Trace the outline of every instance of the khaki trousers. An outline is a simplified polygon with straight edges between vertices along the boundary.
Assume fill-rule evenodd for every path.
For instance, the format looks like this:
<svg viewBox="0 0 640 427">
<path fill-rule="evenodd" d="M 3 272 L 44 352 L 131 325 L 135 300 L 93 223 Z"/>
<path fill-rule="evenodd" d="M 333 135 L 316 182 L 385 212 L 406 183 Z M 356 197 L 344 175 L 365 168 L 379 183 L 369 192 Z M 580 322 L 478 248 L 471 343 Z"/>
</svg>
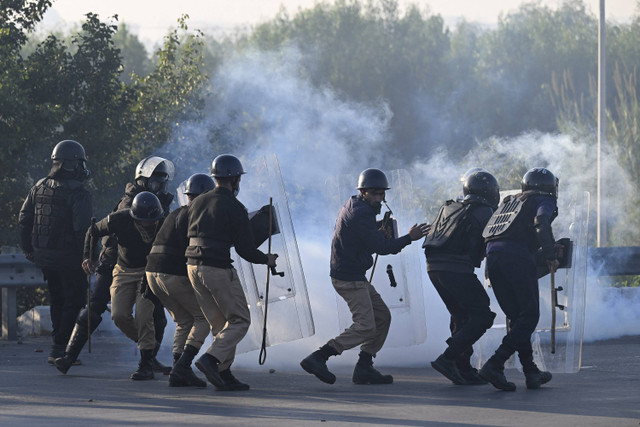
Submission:
<svg viewBox="0 0 640 427">
<path fill-rule="evenodd" d="M 140 283 L 145 273 L 144 268 L 126 268 L 116 264 L 113 270 L 113 280 L 110 288 L 111 300 L 111 316 L 117 327 L 129 338 L 137 343 L 140 350 L 153 350 L 155 346 L 155 331 L 153 319 L 154 303 L 140 294 Z M 132 315 L 135 304 L 135 320 Z"/>
<path fill-rule="evenodd" d="M 351 312 L 353 324 L 337 337 L 327 343 L 341 354 L 345 350 L 361 345 L 361 350 L 374 356 L 382 347 L 386 339 L 391 322 L 391 314 L 387 306 L 373 286 L 367 281 L 344 281 L 332 278 L 332 282 L 335 290 L 346 302 Z"/>
<path fill-rule="evenodd" d="M 190 345 L 200 350 L 209 332 L 209 325 L 196 299 L 194 290 L 187 276 L 174 275 L 156 272 L 146 272 L 148 285 L 169 312 L 176 324 L 173 346 L 173 354 L 182 354 L 185 346 Z"/>
<path fill-rule="evenodd" d="M 245 337 L 251 322 L 250 314 L 244 292 L 235 268 L 224 269 L 209 266 L 195 265 L 188 265 L 188 275 L 203 313 L 209 324 L 214 340 L 207 352 L 219 361 L 219 370 L 223 371 L 230 367 L 235 357 L 236 346 Z"/>
</svg>

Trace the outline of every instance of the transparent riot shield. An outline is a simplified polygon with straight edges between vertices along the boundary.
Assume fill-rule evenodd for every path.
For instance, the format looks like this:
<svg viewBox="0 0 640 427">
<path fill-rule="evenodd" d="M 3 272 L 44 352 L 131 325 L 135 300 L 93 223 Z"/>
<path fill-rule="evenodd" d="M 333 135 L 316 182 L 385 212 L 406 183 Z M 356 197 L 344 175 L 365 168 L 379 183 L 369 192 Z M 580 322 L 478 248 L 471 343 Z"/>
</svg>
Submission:
<svg viewBox="0 0 640 427">
<path fill-rule="evenodd" d="M 559 268 L 554 276 L 555 289 L 552 289 L 551 275 L 548 274 L 538 280 L 540 296 L 540 319 L 532 338 L 535 362 L 540 369 L 560 373 L 574 373 L 580 371 L 581 359 L 586 291 L 587 255 L 587 240 L 590 196 L 587 191 L 567 198 L 560 197 L 558 201 L 559 214 L 552 224 L 555 239 L 569 238 L 572 243 L 572 252 L 570 258 L 570 268 Z M 490 357 L 500 344 L 506 332 L 507 321 L 499 306 L 491 289 L 489 278 L 485 281 L 491 302 L 491 310 L 498 313 L 493 326 L 474 346 L 476 360 L 478 368 Z M 516 354 L 505 365 L 521 369 Z M 518 191 L 500 192 L 502 198 Z M 557 303 L 552 307 L 552 299 Z"/>
<path fill-rule="evenodd" d="M 274 216 L 277 223 L 277 234 L 273 234 L 271 241 L 271 252 L 279 255 L 276 268 L 278 272 L 283 272 L 285 276 L 275 275 L 270 276 L 267 316 L 267 330 L 266 345 L 270 346 L 312 336 L 315 332 L 305 279 L 287 199 L 277 158 L 274 154 L 254 161 L 243 161 L 243 166 L 247 173 L 242 176 L 241 190 L 238 197 L 252 215 L 272 199 Z M 259 349 L 262 341 L 265 307 L 267 266 L 251 264 L 240 257 L 232 249 L 232 257 L 247 298 L 252 320 L 250 329 L 236 350 L 241 353 Z M 268 239 L 258 248 L 267 254 L 268 248 Z"/>
<path fill-rule="evenodd" d="M 426 338 L 426 322 L 424 304 L 422 274 L 420 260 L 421 250 L 417 243 L 403 249 L 399 254 L 378 257 L 371 282 L 390 309 L 392 316 L 392 322 L 385 346 L 392 347 L 401 347 L 423 343 Z M 411 178 L 406 170 L 395 170 L 387 174 L 391 189 L 386 192 L 387 203 L 397 221 L 398 228 L 401 235 L 409 231 L 410 226 L 419 221 L 419 206 L 414 197 Z M 327 180 L 325 197 L 329 208 L 329 222 L 333 230 L 339 210 L 351 196 L 357 194 L 356 185 L 358 177 L 341 175 L 332 177 Z M 338 321 L 341 332 L 352 324 L 351 313 L 343 299 L 336 293 L 338 309 Z M 366 275 L 368 280 L 371 276 L 371 268 Z M 392 288 L 392 278 L 396 285 Z M 387 208 L 383 205 L 383 214 Z"/>
</svg>

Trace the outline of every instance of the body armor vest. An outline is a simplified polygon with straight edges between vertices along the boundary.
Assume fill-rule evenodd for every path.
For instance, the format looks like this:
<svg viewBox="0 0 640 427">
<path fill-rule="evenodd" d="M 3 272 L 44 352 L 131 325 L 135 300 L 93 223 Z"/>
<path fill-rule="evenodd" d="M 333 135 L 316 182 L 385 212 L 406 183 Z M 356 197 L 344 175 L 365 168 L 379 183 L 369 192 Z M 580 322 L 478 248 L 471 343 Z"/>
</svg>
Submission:
<svg viewBox="0 0 640 427">
<path fill-rule="evenodd" d="M 469 224 L 468 220 L 471 209 L 472 203 L 467 203 L 450 200 L 448 200 L 440 209 L 428 235 L 426 237 L 422 247 L 427 251 L 435 249 L 445 249 L 449 252 L 454 253 L 461 253 L 464 249 L 464 243 L 459 241 L 456 237 L 463 234 Z"/>
<path fill-rule="evenodd" d="M 522 193 L 519 194 L 505 197 L 491 217 L 484 230 L 482 236 L 486 239 L 492 238 L 504 234 L 515 221 L 524 204 L 523 198 L 517 196 L 522 196 Z"/>
<path fill-rule="evenodd" d="M 37 183 L 34 200 L 35 210 L 34 223 L 32 233 L 32 243 L 34 248 L 47 249 L 68 249 L 75 247 L 75 236 L 72 221 L 72 213 L 68 202 L 70 190 L 55 180 L 49 178 L 45 178 Z M 55 186 L 51 187 L 47 183 L 51 183 Z"/>
</svg>

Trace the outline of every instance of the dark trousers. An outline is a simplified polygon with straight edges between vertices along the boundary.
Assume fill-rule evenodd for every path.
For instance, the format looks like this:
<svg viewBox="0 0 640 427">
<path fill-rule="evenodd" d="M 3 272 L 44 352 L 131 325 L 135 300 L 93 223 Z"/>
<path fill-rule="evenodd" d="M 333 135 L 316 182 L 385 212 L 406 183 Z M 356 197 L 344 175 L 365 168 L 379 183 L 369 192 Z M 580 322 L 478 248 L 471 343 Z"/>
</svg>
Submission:
<svg viewBox="0 0 640 427">
<path fill-rule="evenodd" d="M 107 310 L 107 306 L 111 298 L 110 291 L 112 280 L 112 268 L 101 268 L 95 273 L 93 281 L 91 296 L 91 307 L 92 319 L 96 316 L 101 316 Z M 162 340 L 167 321 L 162 303 L 156 300 L 154 303 L 154 310 L 153 314 L 155 331 L 155 340 L 162 343 Z M 78 317 L 78 323 L 86 324 L 86 316 Z M 96 323 L 93 329 L 98 326 Z"/>
<path fill-rule="evenodd" d="M 505 354 L 518 351 L 521 357 L 529 358 L 532 354 L 531 336 L 539 322 L 539 294 L 535 262 L 533 257 L 524 257 L 505 252 L 492 252 L 487 255 L 487 265 L 490 281 L 498 303 L 509 321 L 510 328 L 504 338 L 500 347 Z"/>
<path fill-rule="evenodd" d="M 74 327 L 75 321 L 81 308 L 85 305 L 87 298 L 87 277 L 81 268 L 76 269 L 64 270 L 43 269 L 44 276 L 48 287 L 50 302 L 50 313 L 52 324 L 52 335 L 54 344 L 57 345 L 65 346 L 69 338 Z"/>
<path fill-rule="evenodd" d="M 452 359 L 465 358 L 464 364 L 466 364 L 473 353 L 472 345 L 492 326 L 495 315 L 490 309 L 490 300 L 482 284 L 474 273 L 458 273 L 446 271 L 429 271 L 428 274 L 432 283 L 451 315 L 451 321 L 450 325 L 451 337 L 448 341 L 449 346 L 445 352 L 445 357 Z"/>
</svg>

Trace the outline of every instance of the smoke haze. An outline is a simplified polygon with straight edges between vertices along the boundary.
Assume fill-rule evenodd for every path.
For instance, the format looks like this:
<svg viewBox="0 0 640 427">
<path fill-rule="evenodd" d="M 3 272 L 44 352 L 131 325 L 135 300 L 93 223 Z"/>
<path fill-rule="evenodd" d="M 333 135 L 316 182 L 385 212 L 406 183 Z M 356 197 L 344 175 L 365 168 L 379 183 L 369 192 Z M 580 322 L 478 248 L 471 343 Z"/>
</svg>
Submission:
<svg viewBox="0 0 640 427">
<path fill-rule="evenodd" d="M 462 158 L 450 158 L 444 150 L 422 153 L 407 160 L 402 153 L 388 153 L 385 144 L 392 113 L 384 102 L 372 106 L 346 102 L 328 88 L 314 88 L 306 79 L 300 53 L 293 48 L 273 53 L 246 52 L 228 59 L 211 81 L 212 93 L 203 123 L 186 124 L 176 131 L 172 142 L 158 152 L 176 162 L 176 183 L 197 172 L 208 172 L 213 157 L 227 151 L 247 161 L 274 152 L 278 156 L 305 273 L 316 331 L 313 337 L 270 348 L 266 366 L 296 371 L 302 357 L 339 333 L 336 311 L 336 296 L 329 277 L 331 226 L 336 216 L 330 217 L 325 198 L 327 178 L 345 174 L 356 176 L 363 169 L 373 166 L 387 171 L 401 167 L 410 171 L 422 214 L 413 222 L 432 221 L 439 206 L 447 199 L 454 198 L 461 193 L 460 176 L 471 167 L 483 167 L 495 175 L 503 190 L 517 189 L 522 175 L 531 167 L 546 167 L 560 178 L 559 205 L 569 196 L 588 191 L 595 195 L 595 140 L 587 139 L 578 140 L 569 136 L 532 133 L 506 140 L 493 138 L 482 142 Z M 584 338 L 589 341 L 639 332 L 638 293 L 632 299 L 612 291 L 590 278 L 588 282 Z M 380 365 L 424 366 L 445 348 L 444 340 L 449 336 L 449 317 L 444 305 L 429 282 L 420 244 L 416 241 L 404 251 L 419 251 L 422 262 L 422 278 L 427 320 L 427 342 L 409 349 L 383 348 L 375 361 Z M 605 153 L 602 166 L 608 181 L 615 192 L 604 192 L 605 213 L 612 224 L 623 221 L 626 214 L 623 195 L 632 190 L 630 181 L 613 156 Z M 330 367 L 352 366 L 358 354 L 354 349 L 330 361 Z M 240 367 L 256 368 L 257 351 L 236 358 Z M 557 222 L 568 221 L 561 210 Z M 168 327 L 165 342 L 171 336 Z M 427 136 L 437 140 L 437 134 Z"/>
</svg>

